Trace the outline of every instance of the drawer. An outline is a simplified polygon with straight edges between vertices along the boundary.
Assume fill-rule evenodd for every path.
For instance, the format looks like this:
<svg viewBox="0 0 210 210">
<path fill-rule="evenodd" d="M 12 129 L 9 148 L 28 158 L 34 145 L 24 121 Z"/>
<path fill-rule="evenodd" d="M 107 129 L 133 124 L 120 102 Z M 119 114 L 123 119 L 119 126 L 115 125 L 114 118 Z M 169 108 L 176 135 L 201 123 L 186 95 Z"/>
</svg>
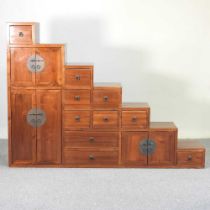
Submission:
<svg viewBox="0 0 210 210">
<path fill-rule="evenodd" d="M 93 78 L 93 66 L 66 66 L 65 69 L 65 73 L 64 78 L 65 76 L 64 83 L 65 88 L 76 89 L 90 89 L 92 88 Z"/>
<path fill-rule="evenodd" d="M 64 90 L 63 93 L 63 101 L 64 105 L 89 105 L 91 101 L 91 94 L 90 90 Z"/>
<path fill-rule="evenodd" d="M 90 124 L 91 116 L 90 111 L 64 111 L 63 118 L 64 129 L 75 129 L 90 128 Z"/>
<path fill-rule="evenodd" d="M 64 138 L 63 145 L 64 143 L 64 148 L 73 147 L 118 147 L 119 137 L 119 136 L 118 132 L 83 132 L 71 131 L 67 131 L 65 132 L 64 133 Z"/>
<path fill-rule="evenodd" d="M 118 111 L 93 111 L 93 128 L 108 128 L 112 129 L 112 128 L 114 129 L 120 127 L 118 126 L 119 122 Z"/>
<path fill-rule="evenodd" d="M 33 44 L 35 41 L 35 25 L 33 24 L 28 24 L 24 25 L 24 22 L 21 26 L 21 24 L 9 24 L 9 44 Z"/>
<path fill-rule="evenodd" d="M 108 89 L 94 89 L 93 92 L 93 106 L 97 108 L 97 107 L 102 108 L 100 107 L 104 108 L 108 107 L 109 108 L 117 108 L 121 106 L 121 100 L 122 102 L 121 95 L 121 88 L 110 88 Z"/>
<path fill-rule="evenodd" d="M 86 150 L 73 150 L 65 149 L 63 155 L 63 162 L 64 164 L 87 165 L 107 165 L 118 164 L 118 151 L 104 151 Z"/>
<path fill-rule="evenodd" d="M 122 128 L 127 129 L 144 129 L 148 128 L 149 124 L 149 115 L 147 111 L 145 110 L 141 111 L 122 111 Z"/>
<path fill-rule="evenodd" d="M 186 167 L 190 166 L 189 167 L 201 168 L 204 167 L 205 159 L 205 150 L 199 150 L 193 149 L 195 150 L 178 150 L 177 153 L 177 165 L 179 166 Z"/>
</svg>

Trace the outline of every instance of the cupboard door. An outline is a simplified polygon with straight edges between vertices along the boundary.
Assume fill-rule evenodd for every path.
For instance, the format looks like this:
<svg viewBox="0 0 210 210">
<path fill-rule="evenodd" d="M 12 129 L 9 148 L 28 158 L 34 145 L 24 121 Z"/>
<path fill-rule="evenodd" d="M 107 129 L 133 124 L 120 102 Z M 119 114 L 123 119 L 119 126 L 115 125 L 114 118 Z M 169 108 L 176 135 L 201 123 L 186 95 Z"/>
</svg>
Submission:
<svg viewBox="0 0 210 210">
<path fill-rule="evenodd" d="M 37 70 L 36 73 L 36 85 L 39 86 L 57 86 L 61 85 L 61 75 L 62 67 L 61 52 L 61 48 L 59 47 L 45 47 L 41 48 L 36 48 L 36 63 L 44 66 L 42 70 L 41 71 Z"/>
<path fill-rule="evenodd" d="M 35 162 L 36 158 L 36 128 L 35 128 L 28 124 L 27 119 L 27 112 L 36 106 L 35 99 L 35 91 L 31 90 L 19 90 L 17 91 L 12 91 L 11 94 L 11 131 L 12 129 L 11 141 L 12 163 L 17 164 L 30 164 Z"/>
<path fill-rule="evenodd" d="M 11 58 L 10 64 L 11 74 L 11 85 L 14 86 L 30 87 L 35 85 L 35 73 L 31 72 L 28 67 L 28 59 L 33 55 L 35 55 L 35 52 L 33 48 L 10 48 Z"/>
<path fill-rule="evenodd" d="M 122 162 L 127 165 L 134 166 L 143 166 L 147 165 L 147 153 L 145 154 L 141 151 L 140 146 L 143 141 L 148 139 L 148 132 L 144 131 L 142 132 L 123 132 L 122 135 Z"/>
<path fill-rule="evenodd" d="M 169 165 L 174 165 L 175 163 L 175 152 L 176 136 L 176 132 L 172 131 L 151 131 L 149 137 L 150 140 L 154 141 L 155 145 L 155 149 L 153 153 L 152 154 L 148 154 L 148 164 L 151 165 L 156 165 L 160 166 Z"/>
<path fill-rule="evenodd" d="M 40 109 L 44 111 L 46 119 L 44 124 L 42 126 L 38 127 L 37 128 L 37 162 L 40 163 L 47 163 L 51 164 L 53 163 L 57 164 L 61 162 L 61 91 L 59 90 L 38 90 L 36 91 L 37 101 L 37 107 L 38 111 Z"/>
</svg>

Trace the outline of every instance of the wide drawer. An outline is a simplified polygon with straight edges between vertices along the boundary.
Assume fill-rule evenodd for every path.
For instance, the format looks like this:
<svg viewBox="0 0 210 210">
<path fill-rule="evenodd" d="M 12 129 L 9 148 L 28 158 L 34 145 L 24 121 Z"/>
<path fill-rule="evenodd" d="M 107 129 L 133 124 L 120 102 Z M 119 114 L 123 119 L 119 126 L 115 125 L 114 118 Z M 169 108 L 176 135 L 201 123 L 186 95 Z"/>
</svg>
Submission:
<svg viewBox="0 0 210 210">
<path fill-rule="evenodd" d="M 64 105 L 89 105 L 91 100 L 91 94 L 90 90 L 64 90 L 63 93 L 63 101 Z"/>
<path fill-rule="evenodd" d="M 63 118 L 63 123 L 64 129 L 77 129 L 90 128 L 90 124 L 91 116 L 90 111 L 64 111 Z"/>
<path fill-rule="evenodd" d="M 68 131 L 64 132 L 64 139 L 63 144 L 64 148 L 81 147 L 118 147 L 119 137 L 119 133 L 117 132 L 85 132 L 71 131 Z"/>
<path fill-rule="evenodd" d="M 106 128 L 115 129 L 119 127 L 119 122 L 118 111 L 93 111 L 93 128 Z"/>
<path fill-rule="evenodd" d="M 63 163 L 66 164 L 85 165 L 112 165 L 118 164 L 118 151 L 105 151 L 87 150 L 75 150 L 65 149 L 63 153 Z"/>
<path fill-rule="evenodd" d="M 111 88 L 107 89 L 94 89 L 93 94 L 93 106 L 97 108 L 117 108 L 121 106 L 121 88 Z"/>
<path fill-rule="evenodd" d="M 122 128 L 125 129 L 144 129 L 148 128 L 149 124 L 149 116 L 148 111 L 144 110 L 145 111 L 122 111 Z"/>
<path fill-rule="evenodd" d="M 200 168 L 204 167 L 205 159 L 205 150 L 197 150 L 193 149 L 195 150 L 178 150 L 177 153 L 177 164 L 178 166 L 187 167 L 196 167 Z"/>
<path fill-rule="evenodd" d="M 66 66 L 65 69 L 65 75 L 64 86 L 65 88 L 76 89 L 90 89 L 92 88 L 93 76 L 93 66 Z"/>
</svg>

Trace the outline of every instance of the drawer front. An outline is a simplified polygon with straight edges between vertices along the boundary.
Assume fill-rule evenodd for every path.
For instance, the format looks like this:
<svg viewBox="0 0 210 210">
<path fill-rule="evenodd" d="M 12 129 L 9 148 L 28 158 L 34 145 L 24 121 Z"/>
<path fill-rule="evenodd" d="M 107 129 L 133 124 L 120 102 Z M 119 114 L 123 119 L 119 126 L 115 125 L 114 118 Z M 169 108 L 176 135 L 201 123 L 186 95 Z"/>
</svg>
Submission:
<svg viewBox="0 0 210 210">
<path fill-rule="evenodd" d="M 119 137 L 119 136 L 118 132 L 85 132 L 70 131 L 66 131 L 64 134 L 64 148 L 73 147 L 118 147 Z"/>
<path fill-rule="evenodd" d="M 129 129 L 129 128 L 138 129 L 144 129 L 148 128 L 149 124 L 149 115 L 148 111 L 144 110 L 142 111 L 122 111 L 122 128 Z"/>
<path fill-rule="evenodd" d="M 184 166 L 182 167 L 186 166 L 187 168 L 187 166 L 204 167 L 205 159 L 205 151 L 187 150 L 188 151 L 184 150 L 181 150 L 177 152 L 177 164 L 180 166 Z"/>
<path fill-rule="evenodd" d="M 93 111 L 93 128 L 111 128 L 109 129 L 114 128 L 112 129 L 117 128 L 120 126 L 118 126 L 119 122 L 118 111 Z"/>
<path fill-rule="evenodd" d="M 63 155 L 63 162 L 64 164 L 87 165 L 106 165 L 118 164 L 118 151 L 100 151 L 88 150 L 90 151 L 84 150 L 71 150 L 65 149 Z"/>
<path fill-rule="evenodd" d="M 64 90 L 63 95 L 64 104 L 67 105 L 88 105 L 90 104 L 91 96 L 90 90 Z"/>
<path fill-rule="evenodd" d="M 13 25 L 9 26 L 9 44 L 33 44 L 32 29 L 32 25 Z"/>
<path fill-rule="evenodd" d="M 121 91 L 120 87 L 119 89 L 114 88 L 114 89 L 105 90 L 97 89 L 93 91 L 93 103 L 94 107 L 112 107 L 117 108 L 121 106 Z"/>
<path fill-rule="evenodd" d="M 64 129 L 75 129 L 90 128 L 90 122 L 91 116 L 90 111 L 64 111 L 63 119 Z"/>
<path fill-rule="evenodd" d="M 65 84 L 64 84 L 66 88 L 75 89 L 91 89 L 92 87 L 92 70 L 80 70 L 74 69 L 76 70 L 70 69 L 66 69 L 65 72 Z"/>
</svg>

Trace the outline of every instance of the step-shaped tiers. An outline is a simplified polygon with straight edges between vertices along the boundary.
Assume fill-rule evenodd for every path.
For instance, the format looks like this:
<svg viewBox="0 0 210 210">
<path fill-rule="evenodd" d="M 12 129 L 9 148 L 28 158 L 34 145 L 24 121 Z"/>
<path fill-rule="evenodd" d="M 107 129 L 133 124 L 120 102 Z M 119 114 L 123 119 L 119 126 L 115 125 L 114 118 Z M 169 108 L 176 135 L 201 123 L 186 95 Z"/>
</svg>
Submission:
<svg viewBox="0 0 210 210">
<path fill-rule="evenodd" d="M 10 100 L 12 105 L 9 109 L 9 126 L 11 134 L 9 140 L 9 161 L 11 166 L 41 166 L 86 167 L 118 167 L 191 168 L 203 168 L 205 163 L 205 149 L 196 142 L 190 141 L 177 141 L 178 130 L 173 122 L 150 122 L 150 106 L 146 103 L 122 103 L 122 86 L 118 83 L 94 83 L 94 65 L 64 64 L 64 45 L 49 45 L 35 44 L 35 25 L 31 23 L 10 23 L 9 28 L 8 51 L 8 87 Z M 24 132 L 19 136 L 19 127 L 24 128 Z M 35 107 L 32 117 L 29 111 Z M 31 127 L 28 122 L 33 122 Z M 19 104 L 26 105 L 21 107 Z M 39 127 L 37 125 L 39 119 Z"/>
</svg>

